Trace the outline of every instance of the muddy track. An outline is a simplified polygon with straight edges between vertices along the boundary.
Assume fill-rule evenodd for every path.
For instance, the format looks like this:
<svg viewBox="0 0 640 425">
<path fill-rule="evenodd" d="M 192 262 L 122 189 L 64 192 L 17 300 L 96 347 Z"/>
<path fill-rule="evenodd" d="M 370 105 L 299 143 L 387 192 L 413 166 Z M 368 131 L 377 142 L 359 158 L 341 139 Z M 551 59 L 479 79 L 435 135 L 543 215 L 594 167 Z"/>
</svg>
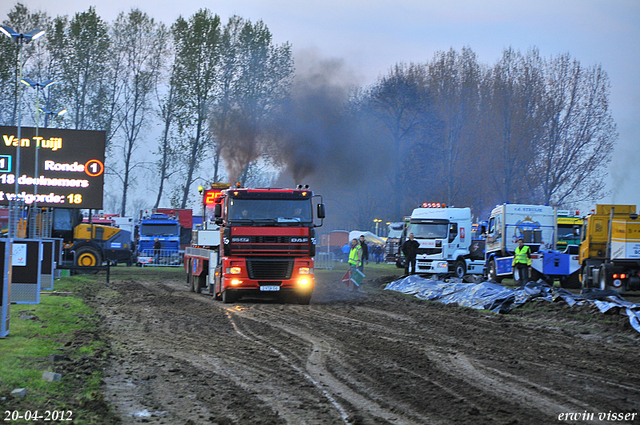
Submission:
<svg viewBox="0 0 640 425">
<path fill-rule="evenodd" d="M 106 374 L 106 394 L 125 424 L 140 422 L 175 424 L 389 424 L 510 423 L 527 424 L 556 423 L 560 413 L 636 412 L 640 403 L 640 343 L 632 337 L 627 344 L 610 343 L 605 338 L 591 339 L 558 323 L 551 325 L 417 300 L 379 291 L 349 292 L 339 282 L 339 276 L 318 281 L 310 306 L 281 304 L 270 300 L 248 300 L 226 305 L 206 295 L 190 293 L 183 280 L 157 278 L 115 279 L 110 288 L 98 294 L 96 303 L 112 342 L 114 354 Z"/>
</svg>

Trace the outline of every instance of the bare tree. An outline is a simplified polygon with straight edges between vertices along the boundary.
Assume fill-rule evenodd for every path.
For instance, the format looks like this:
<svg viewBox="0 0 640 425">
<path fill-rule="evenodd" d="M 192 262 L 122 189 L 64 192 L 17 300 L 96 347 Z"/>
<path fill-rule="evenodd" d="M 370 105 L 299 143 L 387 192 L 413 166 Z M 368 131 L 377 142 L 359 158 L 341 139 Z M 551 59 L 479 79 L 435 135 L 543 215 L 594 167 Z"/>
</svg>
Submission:
<svg viewBox="0 0 640 425">
<path fill-rule="evenodd" d="M 120 124 L 120 136 L 113 144 L 114 151 L 121 155 L 110 165 L 122 182 L 122 198 L 120 212 L 122 216 L 126 215 L 127 195 L 132 182 L 132 173 L 139 164 L 134 161 L 133 155 L 140 143 L 141 131 L 148 127 L 149 120 L 152 116 L 152 97 L 165 53 L 165 46 L 168 35 L 164 25 L 158 23 L 138 9 L 133 9 L 127 14 L 121 13 L 113 24 L 112 47 L 112 57 L 120 57 L 114 60 L 114 66 L 119 66 L 117 83 L 120 94 L 117 119 Z"/>
<path fill-rule="evenodd" d="M 481 109 L 485 119 L 483 137 L 487 152 L 487 164 L 489 172 L 486 176 L 493 184 L 496 202 L 532 202 L 532 196 L 527 187 L 527 174 L 534 157 L 535 147 L 540 137 L 544 121 L 544 110 L 541 110 L 542 101 L 541 80 L 538 69 L 532 62 L 540 60 L 534 51 L 528 58 L 510 48 L 503 52 L 503 57 L 493 68 L 487 79 L 486 89 L 483 94 Z"/>
<path fill-rule="evenodd" d="M 46 40 L 42 39 L 29 43 L 16 43 L 13 39 L 4 36 L 0 38 L 0 84 L 3 88 L 0 92 L 0 104 L 5 105 L 0 111 L 0 122 L 6 123 L 10 125 L 16 125 L 18 108 L 20 103 L 19 94 L 24 89 L 24 85 L 17 85 L 19 71 L 22 67 L 22 77 L 27 76 L 39 82 L 44 81 L 50 77 L 50 69 L 47 65 L 46 58 Z M 17 3 L 7 16 L 9 18 L 1 23 L 18 32 L 25 33 L 36 29 L 51 30 L 51 21 L 45 12 L 31 12 L 22 3 Z M 18 63 L 19 50 L 21 50 L 22 62 Z M 32 96 L 27 95 L 28 100 L 37 94 L 32 92 Z"/>
<path fill-rule="evenodd" d="M 263 22 L 259 21 L 254 24 L 234 15 L 225 27 L 221 50 L 222 54 L 220 92 L 213 109 L 211 128 L 215 135 L 216 143 L 216 154 L 220 153 L 224 159 L 227 172 L 230 180 L 238 180 L 245 183 L 250 165 L 267 153 L 263 127 L 280 102 L 289 92 L 293 71 L 290 44 L 273 45 L 271 33 Z"/>
<path fill-rule="evenodd" d="M 447 52 L 438 52 L 428 66 L 428 83 L 434 104 L 434 109 L 439 121 L 441 139 L 434 143 L 442 153 L 441 159 L 442 171 L 440 183 L 444 189 L 441 200 L 449 204 L 457 204 L 464 200 L 468 201 L 468 185 L 469 170 L 468 165 L 473 162 L 475 139 L 478 129 L 478 112 L 482 74 L 480 66 L 477 61 L 476 56 L 469 48 L 463 48 L 460 54 L 452 49 Z"/>
<path fill-rule="evenodd" d="M 368 95 L 370 104 L 366 108 L 381 122 L 386 130 L 390 144 L 393 148 L 389 162 L 392 173 L 390 177 L 392 181 L 393 195 L 394 216 L 399 217 L 403 215 L 403 200 L 407 193 L 409 167 L 405 167 L 405 162 L 409 157 L 416 144 L 428 141 L 425 135 L 432 123 L 431 118 L 432 109 L 429 95 L 426 85 L 426 70 L 424 66 L 416 64 L 396 64 L 391 70 L 389 74 L 380 78 L 369 90 Z"/>
<path fill-rule="evenodd" d="M 109 84 L 112 79 L 112 69 L 109 63 L 110 43 L 107 24 L 96 13 L 94 8 L 90 7 L 87 12 L 77 13 L 71 21 L 65 16 L 55 18 L 53 32 L 48 36 L 56 68 L 60 70 L 61 92 L 60 102 L 66 106 L 74 129 L 97 130 L 105 130 L 109 141 L 112 134 L 111 126 L 113 115 L 111 111 L 113 100 Z"/>
<path fill-rule="evenodd" d="M 541 202 L 564 206 L 583 201 L 593 201 L 601 198 L 604 194 L 606 172 L 617 137 L 616 127 L 609 108 L 609 82 L 607 74 L 599 65 L 586 68 L 568 54 L 564 54 L 545 62 L 547 120 L 546 125 L 539 130 L 541 134 L 536 150 L 536 159 L 532 164 L 530 176 L 533 185 L 541 194 Z"/>
<path fill-rule="evenodd" d="M 176 115 L 178 127 L 182 142 L 178 148 L 183 152 L 185 175 L 181 185 L 182 193 L 180 208 L 186 208 L 191 186 L 196 179 L 195 173 L 201 163 L 205 161 L 206 149 L 210 141 L 206 125 L 209 111 L 217 83 L 217 74 L 220 57 L 219 47 L 221 34 L 220 17 L 205 9 L 200 9 L 188 21 L 180 16 L 171 28 L 176 49 L 175 68 L 177 78 L 174 81 L 178 96 L 176 103 L 177 108 Z"/>
<path fill-rule="evenodd" d="M 159 175 L 159 183 L 158 192 L 154 208 L 158 208 L 164 193 L 164 186 L 165 182 L 172 174 L 176 170 L 173 166 L 176 162 L 176 152 L 171 141 L 171 133 L 173 124 L 175 119 L 176 99 L 178 95 L 175 82 L 178 77 L 175 72 L 175 67 L 172 63 L 171 70 L 169 79 L 168 92 L 162 96 L 158 95 L 159 115 L 163 124 L 163 128 L 159 148 L 157 153 L 160 157 L 157 164 Z"/>
</svg>

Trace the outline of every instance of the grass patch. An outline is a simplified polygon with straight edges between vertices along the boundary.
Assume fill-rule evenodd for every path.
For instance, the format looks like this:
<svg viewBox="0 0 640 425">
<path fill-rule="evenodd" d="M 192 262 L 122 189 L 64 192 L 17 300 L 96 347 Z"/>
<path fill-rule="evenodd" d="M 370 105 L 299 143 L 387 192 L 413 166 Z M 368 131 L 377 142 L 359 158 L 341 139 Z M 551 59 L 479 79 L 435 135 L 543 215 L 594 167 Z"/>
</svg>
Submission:
<svg viewBox="0 0 640 425">
<path fill-rule="evenodd" d="M 14 304 L 10 306 L 9 336 L 0 340 L 0 412 L 4 415 L 4 411 L 37 412 L 41 415 L 48 411 L 71 411 L 74 424 L 109 424 L 117 422 L 101 393 L 102 381 L 102 369 L 109 355 L 109 346 L 100 338 L 99 319 L 91 308 L 83 302 L 82 292 L 95 290 L 96 281 L 104 281 L 104 275 L 90 277 L 76 276 L 56 280 L 53 291 L 43 291 L 38 305 Z M 47 382 L 42 379 L 43 371 L 59 373 L 63 376 L 60 381 Z M 11 397 L 11 391 L 22 387 L 27 391 L 24 398 Z M 30 424 L 35 422 L 17 420 L 10 423 Z M 55 361 L 51 361 L 51 355 L 59 356 Z"/>
</svg>

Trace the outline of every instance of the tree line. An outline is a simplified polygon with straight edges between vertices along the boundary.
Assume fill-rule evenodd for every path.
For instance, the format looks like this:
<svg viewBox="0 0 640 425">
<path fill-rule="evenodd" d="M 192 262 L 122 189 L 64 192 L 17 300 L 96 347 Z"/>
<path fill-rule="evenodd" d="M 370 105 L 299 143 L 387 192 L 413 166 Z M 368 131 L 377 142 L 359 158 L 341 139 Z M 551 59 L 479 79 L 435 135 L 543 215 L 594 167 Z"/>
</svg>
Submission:
<svg viewBox="0 0 640 425">
<path fill-rule="evenodd" d="M 370 229 L 375 218 L 396 222 L 423 201 L 437 201 L 456 206 L 472 206 L 480 219 L 497 203 L 547 203 L 565 208 L 604 197 L 605 177 L 617 136 L 609 105 L 609 79 L 600 65 L 585 66 L 567 53 L 545 58 L 534 47 L 523 53 L 507 47 L 496 64 L 482 64 L 470 48 L 437 52 L 425 63 L 395 63 L 373 83 L 363 87 L 344 81 L 341 61 L 300 58 L 295 65 L 290 43 L 275 44 L 266 23 L 233 16 L 224 25 L 219 16 L 204 8 L 187 18 L 180 17 L 169 27 L 136 8 L 119 15 L 113 23 L 104 22 L 92 7 L 75 15 L 51 18 L 42 12 L 32 12 L 18 2 L 2 24 L 21 32 L 43 27 L 47 37 L 23 46 L 23 75 L 37 81 L 53 79 L 58 83 L 42 91 L 40 103 L 51 111 L 64 107 L 70 111 L 64 118 L 47 114 L 48 125 L 75 129 L 104 130 L 107 134 L 107 165 L 112 205 L 123 215 L 142 208 L 163 206 L 199 208 L 196 186 L 218 181 L 239 182 L 249 185 L 284 185 L 307 183 L 324 196 L 329 210 L 328 228 Z M 23 90 L 19 100 L 16 86 L 17 48 L 6 36 L 0 42 L 0 123 L 15 126 L 18 109 L 26 112 L 22 125 L 33 125 L 33 90 Z M 154 200 L 130 198 L 137 185 L 148 187 L 150 181 L 155 184 Z"/>
</svg>

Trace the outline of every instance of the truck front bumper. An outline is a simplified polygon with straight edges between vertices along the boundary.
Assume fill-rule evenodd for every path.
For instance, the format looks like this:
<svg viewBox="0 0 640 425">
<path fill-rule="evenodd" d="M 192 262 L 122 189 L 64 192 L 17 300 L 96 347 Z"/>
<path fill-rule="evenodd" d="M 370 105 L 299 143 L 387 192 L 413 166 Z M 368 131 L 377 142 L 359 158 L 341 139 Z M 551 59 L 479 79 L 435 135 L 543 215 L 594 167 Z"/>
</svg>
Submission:
<svg viewBox="0 0 640 425">
<path fill-rule="evenodd" d="M 447 261 L 442 260 L 418 259 L 416 259 L 416 269 L 417 273 L 434 274 L 444 274 L 449 273 L 449 266 Z"/>
</svg>

